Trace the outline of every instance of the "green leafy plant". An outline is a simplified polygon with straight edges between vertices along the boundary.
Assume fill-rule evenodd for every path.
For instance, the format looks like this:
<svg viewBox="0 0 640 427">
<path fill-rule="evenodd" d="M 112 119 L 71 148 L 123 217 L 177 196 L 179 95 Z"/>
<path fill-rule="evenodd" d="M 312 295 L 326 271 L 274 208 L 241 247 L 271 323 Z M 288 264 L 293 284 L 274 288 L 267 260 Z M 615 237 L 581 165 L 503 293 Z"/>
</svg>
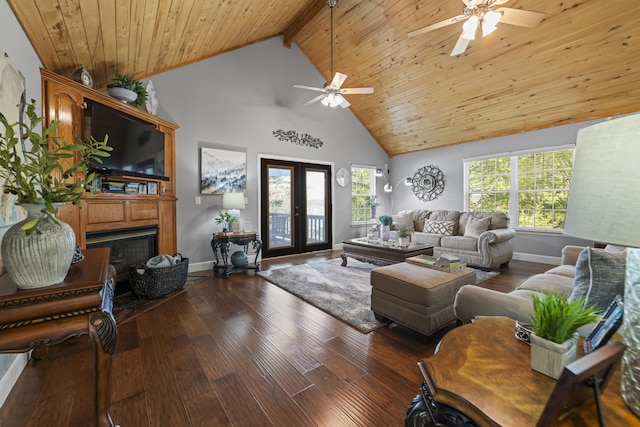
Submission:
<svg viewBox="0 0 640 427">
<path fill-rule="evenodd" d="M 374 195 L 369 197 L 369 203 L 370 207 L 377 207 L 381 205 L 382 203 L 378 200 L 377 196 Z"/>
<path fill-rule="evenodd" d="M 222 224 L 220 223 L 229 224 L 238 221 L 238 217 L 228 212 L 219 211 L 218 215 L 215 219 L 216 224 Z"/>
<path fill-rule="evenodd" d="M 137 92 L 138 96 L 132 104 L 136 106 L 141 106 L 146 103 L 148 94 L 141 81 L 137 80 L 130 75 L 126 74 L 122 74 L 118 71 L 116 71 L 113 80 L 112 86 L 121 87 Z"/>
<path fill-rule="evenodd" d="M 401 238 L 408 237 L 410 236 L 412 232 L 411 228 L 405 227 L 399 227 L 396 231 L 396 235 Z"/>
<path fill-rule="evenodd" d="M 571 338 L 576 331 L 581 327 L 598 321 L 601 313 L 594 307 L 585 305 L 584 300 L 580 298 L 570 301 L 557 293 L 549 293 L 547 294 L 531 294 L 533 305 L 532 321 L 531 326 L 535 334 L 542 338 L 561 344 Z"/>
<path fill-rule="evenodd" d="M 23 122 L 9 123 L 4 116 L 0 114 L 0 122 L 5 130 L 0 135 L 0 177 L 5 180 L 4 191 L 16 195 L 17 203 L 26 203 L 43 204 L 42 216 L 21 226 L 26 234 L 39 233 L 38 225 L 46 213 L 53 217 L 58 211 L 58 207 L 54 204 L 71 202 L 77 205 L 81 196 L 91 197 L 96 194 L 84 193 L 88 189 L 94 189 L 92 183 L 95 178 L 95 173 L 89 173 L 89 163 L 94 162 L 102 164 L 102 157 L 108 157 L 112 148 L 107 145 L 107 135 L 103 141 L 98 141 L 93 138 L 83 144 L 78 137 L 73 143 L 62 142 L 54 135 L 59 125 L 59 121 L 54 121 L 46 129 L 42 124 L 43 118 L 37 115 L 35 100 L 26 105 L 25 111 L 29 124 Z M 42 125 L 43 130 L 39 134 L 36 128 Z M 26 148 L 25 140 L 30 141 L 30 148 Z"/>
<path fill-rule="evenodd" d="M 384 225 L 391 225 L 393 221 L 392 217 L 388 215 L 383 215 L 379 217 L 379 219 L 380 223 Z"/>
</svg>

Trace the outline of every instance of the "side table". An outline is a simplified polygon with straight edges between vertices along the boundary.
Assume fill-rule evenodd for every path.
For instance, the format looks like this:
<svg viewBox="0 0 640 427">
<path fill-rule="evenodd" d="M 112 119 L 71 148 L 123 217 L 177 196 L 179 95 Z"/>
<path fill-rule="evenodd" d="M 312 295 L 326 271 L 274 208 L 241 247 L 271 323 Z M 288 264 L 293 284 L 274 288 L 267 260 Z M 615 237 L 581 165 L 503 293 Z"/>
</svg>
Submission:
<svg viewBox="0 0 640 427">
<path fill-rule="evenodd" d="M 101 427 L 114 427 L 109 412 L 109 404 L 110 374 L 113 354 L 115 350 L 117 335 L 116 323 L 112 314 L 113 298 L 115 282 L 115 269 L 109 265 L 110 248 L 96 248 L 84 250 L 84 260 L 72 265 L 64 281 L 56 285 L 35 289 L 24 290 L 18 289 L 7 273 L 0 278 L 0 353 L 19 353 L 40 349 L 57 344 L 69 338 L 89 334 L 94 342 L 94 425 Z"/>
<path fill-rule="evenodd" d="M 435 355 L 424 359 L 418 364 L 424 380 L 419 393 L 408 408 L 405 426 L 534 426 L 538 423 L 557 381 L 530 368 L 530 347 L 515 338 L 515 321 L 502 317 L 478 317 L 474 323 L 455 328 L 444 336 Z M 616 368 L 601 397 L 607 424 L 611 426 L 623 426 L 639 425 L 639 420 L 623 402 L 620 391 L 621 378 L 620 369 Z M 592 400 L 555 422 L 554 426 L 586 426 L 599 425 L 596 403 Z"/>
<path fill-rule="evenodd" d="M 211 241 L 211 245 L 215 258 L 215 262 L 213 267 L 215 272 L 219 269 L 223 269 L 223 277 L 228 278 L 232 273 L 249 269 L 260 271 L 260 266 L 258 260 L 262 246 L 262 242 L 257 233 L 214 233 Z M 243 246 L 243 252 L 247 253 L 250 244 L 255 251 L 255 257 L 253 265 L 249 265 L 242 267 L 229 264 L 230 243 Z"/>
</svg>

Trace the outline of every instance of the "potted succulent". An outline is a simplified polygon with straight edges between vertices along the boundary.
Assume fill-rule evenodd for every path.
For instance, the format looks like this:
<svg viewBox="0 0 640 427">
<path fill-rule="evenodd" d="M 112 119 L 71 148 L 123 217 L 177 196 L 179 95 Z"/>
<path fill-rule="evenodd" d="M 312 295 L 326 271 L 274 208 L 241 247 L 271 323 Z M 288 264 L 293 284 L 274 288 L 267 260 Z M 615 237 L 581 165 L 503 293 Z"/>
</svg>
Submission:
<svg viewBox="0 0 640 427">
<path fill-rule="evenodd" d="M 216 224 L 224 224 L 223 227 L 223 232 L 227 232 L 231 228 L 231 224 L 237 222 L 239 218 L 229 212 L 227 212 L 219 211 L 218 215 L 215 219 Z"/>
<path fill-rule="evenodd" d="M 110 95 L 124 102 L 130 103 L 136 106 L 141 106 L 146 103 L 148 94 L 141 81 L 135 79 L 130 75 L 122 74 L 116 70 L 113 80 L 113 83 L 107 86 Z"/>
<path fill-rule="evenodd" d="M 586 306 L 582 297 L 570 301 L 556 292 L 544 294 L 532 294 L 533 308 L 531 327 L 533 332 L 530 337 L 531 341 L 531 368 L 553 378 L 558 379 L 565 365 L 575 360 L 576 354 L 576 346 L 579 328 L 599 320 L 600 314 L 596 307 Z"/>
<path fill-rule="evenodd" d="M 402 248 L 408 246 L 410 240 L 409 237 L 410 237 L 412 232 L 411 228 L 407 227 L 399 227 L 396 231 L 396 235 L 398 238 L 399 244 Z"/>
<path fill-rule="evenodd" d="M 24 109 L 29 123 L 10 123 L 0 114 L 0 177 L 4 182 L 4 192 L 14 194 L 17 203 L 27 210 L 27 218 L 9 228 L 1 241 L 2 258 L 7 271 L 20 288 L 31 288 L 52 285 L 63 280 L 70 266 L 76 248 L 75 236 L 71 227 L 55 218 L 59 205 L 70 202 L 78 205 L 81 196 L 92 197 L 86 190 L 91 189 L 95 174 L 89 172 L 89 164 L 93 162 L 102 163 L 101 157 L 108 157 L 112 147 L 107 147 L 107 138 L 101 142 L 92 138 L 84 143 L 77 140 L 72 143 L 62 142 L 54 135 L 60 122 L 54 121 L 40 133 L 36 129 L 42 125 L 43 118 L 35 113 L 35 100 Z M 24 144 L 27 139 L 31 145 Z"/>
</svg>

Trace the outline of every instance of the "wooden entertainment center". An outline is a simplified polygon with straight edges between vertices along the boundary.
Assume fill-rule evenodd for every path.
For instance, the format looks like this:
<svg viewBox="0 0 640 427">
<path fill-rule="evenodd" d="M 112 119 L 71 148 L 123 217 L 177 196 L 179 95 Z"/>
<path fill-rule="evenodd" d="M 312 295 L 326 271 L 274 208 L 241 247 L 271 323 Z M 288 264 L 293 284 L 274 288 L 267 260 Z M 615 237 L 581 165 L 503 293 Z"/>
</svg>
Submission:
<svg viewBox="0 0 640 427">
<path fill-rule="evenodd" d="M 60 140 L 71 142 L 83 133 L 83 113 L 87 100 L 104 105 L 151 124 L 164 134 L 164 174 L 168 180 L 129 176 L 109 176 L 110 180 L 126 183 L 141 183 L 156 190 L 156 194 L 118 193 L 97 193 L 94 198 L 81 198 L 82 208 L 69 204 L 60 207 L 57 217 L 71 226 L 75 232 L 78 244 L 85 250 L 87 233 L 99 231 L 125 229 L 154 226 L 158 226 L 158 254 L 173 254 L 177 253 L 175 178 L 175 131 L 178 126 L 105 94 L 47 70 L 41 68 L 43 114 L 46 127 L 55 120 L 60 122 L 56 135 Z"/>
</svg>

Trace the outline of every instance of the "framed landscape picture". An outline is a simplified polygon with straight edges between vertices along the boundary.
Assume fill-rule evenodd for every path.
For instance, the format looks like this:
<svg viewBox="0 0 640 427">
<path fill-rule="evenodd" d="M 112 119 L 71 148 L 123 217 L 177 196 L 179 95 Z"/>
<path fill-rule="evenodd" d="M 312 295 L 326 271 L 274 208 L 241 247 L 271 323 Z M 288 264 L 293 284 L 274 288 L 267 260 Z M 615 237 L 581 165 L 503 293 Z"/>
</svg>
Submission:
<svg viewBox="0 0 640 427">
<path fill-rule="evenodd" d="M 246 151 L 238 151 L 218 148 L 200 147 L 200 194 L 208 194 L 241 193 L 246 191 Z"/>
</svg>

